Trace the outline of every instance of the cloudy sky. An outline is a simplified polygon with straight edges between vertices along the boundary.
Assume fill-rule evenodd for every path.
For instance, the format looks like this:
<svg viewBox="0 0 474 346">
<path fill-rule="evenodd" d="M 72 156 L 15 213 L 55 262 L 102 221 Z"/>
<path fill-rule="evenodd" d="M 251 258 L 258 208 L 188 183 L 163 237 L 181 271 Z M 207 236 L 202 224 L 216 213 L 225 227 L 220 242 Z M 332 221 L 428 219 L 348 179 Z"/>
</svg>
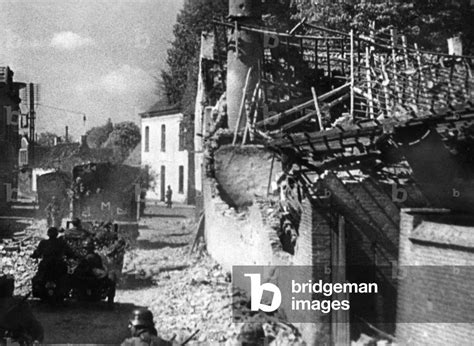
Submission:
<svg viewBox="0 0 474 346">
<path fill-rule="evenodd" d="M 165 66 L 166 51 L 172 38 L 172 29 L 177 13 L 183 5 L 183 0 L 104 0 L 100 1 L 84 0 L 0 0 L 0 11 L 2 18 L 0 25 L 0 66 L 8 65 L 15 73 L 15 81 L 39 83 L 40 87 L 40 102 L 45 105 L 83 112 L 87 115 L 86 128 L 102 124 L 110 117 L 113 122 L 128 120 L 138 121 L 138 113 L 144 110 L 157 100 L 154 76 L 159 76 L 159 70 Z M 67 124 L 76 139 L 84 130 L 82 116 L 39 106 L 37 132 L 51 131 L 62 135 Z"/>
</svg>

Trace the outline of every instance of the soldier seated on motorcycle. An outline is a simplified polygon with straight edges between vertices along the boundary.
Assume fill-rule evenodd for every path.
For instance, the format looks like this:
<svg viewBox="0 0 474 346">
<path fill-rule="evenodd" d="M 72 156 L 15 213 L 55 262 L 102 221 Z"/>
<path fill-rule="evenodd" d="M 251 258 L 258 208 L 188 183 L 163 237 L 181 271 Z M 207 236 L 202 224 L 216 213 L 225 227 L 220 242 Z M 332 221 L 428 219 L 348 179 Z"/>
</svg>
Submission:
<svg viewBox="0 0 474 346">
<path fill-rule="evenodd" d="M 36 249 L 30 257 L 41 260 L 38 267 L 38 271 L 33 280 L 33 285 L 43 281 L 46 272 L 54 270 L 56 277 L 61 278 L 67 276 L 67 266 L 64 260 L 66 258 L 73 258 L 77 257 L 62 237 L 58 237 L 58 230 L 52 226 L 47 232 L 49 239 L 41 240 Z"/>
<path fill-rule="evenodd" d="M 94 236 L 93 233 L 83 228 L 82 223 L 80 219 L 76 217 L 72 221 L 72 228 L 66 229 L 64 233 L 64 238 L 71 248 L 75 251 L 77 256 L 85 255 L 85 253 L 82 253 L 82 246 L 84 241 L 89 238 Z"/>
<path fill-rule="evenodd" d="M 144 308 L 140 308 L 133 311 L 131 318 L 129 321 L 129 329 L 131 334 L 131 338 L 124 340 L 121 346 L 140 346 L 144 345 L 163 346 L 170 346 L 174 344 L 169 341 L 163 339 L 157 336 L 157 331 L 154 326 L 153 313 L 149 310 Z"/>
<path fill-rule="evenodd" d="M 93 239 L 87 239 L 84 243 L 86 254 L 80 261 L 74 273 L 77 285 L 91 289 L 103 287 L 108 291 L 107 297 L 109 303 L 112 303 L 115 296 L 115 282 L 108 277 L 108 272 L 104 266 L 100 255 L 95 252 L 95 247 Z"/>
</svg>

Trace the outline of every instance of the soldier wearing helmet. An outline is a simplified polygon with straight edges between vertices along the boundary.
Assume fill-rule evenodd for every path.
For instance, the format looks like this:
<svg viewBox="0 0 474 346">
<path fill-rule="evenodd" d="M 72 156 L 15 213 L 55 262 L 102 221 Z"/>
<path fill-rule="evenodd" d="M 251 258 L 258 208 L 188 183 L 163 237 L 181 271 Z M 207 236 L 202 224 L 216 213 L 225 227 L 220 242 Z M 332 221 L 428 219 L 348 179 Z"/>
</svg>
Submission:
<svg viewBox="0 0 474 346">
<path fill-rule="evenodd" d="M 108 292 L 107 298 L 110 305 L 112 305 L 115 297 L 115 282 L 108 277 L 108 272 L 104 265 L 101 257 L 95 250 L 94 240 L 89 238 L 84 241 L 83 246 L 86 252 L 85 256 L 79 263 L 74 272 L 74 277 L 78 286 L 85 286 L 89 288 L 97 286 L 99 284 L 107 288 Z"/>
<path fill-rule="evenodd" d="M 157 336 L 157 332 L 154 325 L 153 315 L 151 311 L 145 308 L 140 308 L 133 311 L 128 326 L 132 337 L 127 339 L 120 345 L 125 346 L 142 346 L 146 345 L 161 346 L 170 346 L 174 343 L 164 340 Z"/>
<path fill-rule="evenodd" d="M 64 277 L 67 273 L 67 266 L 64 260 L 66 258 L 75 258 L 76 256 L 72 250 L 61 236 L 58 239 L 58 229 L 52 227 L 47 230 L 48 239 L 41 240 L 31 257 L 35 259 L 42 259 L 38 267 L 38 271 L 33 280 L 33 289 L 35 289 L 36 285 L 43 280 L 46 271 L 51 270 L 56 270 L 59 277 Z"/>
</svg>

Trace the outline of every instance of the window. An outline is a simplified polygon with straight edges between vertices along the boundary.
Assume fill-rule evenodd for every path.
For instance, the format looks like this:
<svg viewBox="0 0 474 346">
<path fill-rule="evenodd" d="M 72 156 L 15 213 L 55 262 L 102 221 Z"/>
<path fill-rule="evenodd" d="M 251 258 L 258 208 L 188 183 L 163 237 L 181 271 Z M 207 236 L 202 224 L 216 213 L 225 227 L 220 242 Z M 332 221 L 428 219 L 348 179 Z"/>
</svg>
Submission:
<svg viewBox="0 0 474 346">
<path fill-rule="evenodd" d="M 145 129 L 145 146 L 144 150 L 145 152 L 149 152 L 149 126 L 146 126 Z"/>
<path fill-rule="evenodd" d="M 22 166 L 28 165 L 28 149 L 20 149 L 19 152 L 19 165 Z"/>
<path fill-rule="evenodd" d="M 166 126 L 163 124 L 161 127 L 161 152 L 166 152 Z"/>
<path fill-rule="evenodd" d="M 184 166 L 179 166 L 179 184 L 178 193 L 183 194 L 184 192 Z"/>
<path fill-rule="evenodd" d="M 186 135 L 185 127 L 182 121 L 181 123 L 180 121 L 179 126 L 179 151 L 184 151 L 185 149 L 185 133 Z"/>
</svg>

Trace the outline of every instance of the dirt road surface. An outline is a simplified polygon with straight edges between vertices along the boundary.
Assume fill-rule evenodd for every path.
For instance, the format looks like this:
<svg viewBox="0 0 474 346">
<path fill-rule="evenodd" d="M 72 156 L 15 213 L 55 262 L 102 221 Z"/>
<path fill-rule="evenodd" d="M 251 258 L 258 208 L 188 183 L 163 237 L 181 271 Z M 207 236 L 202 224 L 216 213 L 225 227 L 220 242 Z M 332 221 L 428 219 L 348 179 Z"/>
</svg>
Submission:
<svg viewBox="0 0 474 346">
<path fill-rule="evenodd" d="M 64 343 L 85 344 L 120 344 L 128 335 L 127 324 L 130 312 L 136 307 L 149 307 L 155 315 L 156 328 L 162 336 L 169 338 L 176 334 L 176 341 L 183 340 L 198 328 L 202 331 L 196 336 L 195 342 L 213 342 L 225 340 L 232 329 L 230 303 L 229 284 L 218 266 L 207 257 L 196 255 L 189 256 L 189 250 L 194 238 L 195 223 L 187 219 L 172 217 L 165 218 L 151 217 L 141 221 L 137 248 L 126 254 L 122 280 L 116 296 L 116 303 L 113 310 L 108 309 L 106 303 L 88 303 L 68 302 L 62 307 L 51 307 L 36 301 L 32 303 L 35 314 L 44 326 L 45 332 L 45 343 L 52 344 Z"/>
</svg>

